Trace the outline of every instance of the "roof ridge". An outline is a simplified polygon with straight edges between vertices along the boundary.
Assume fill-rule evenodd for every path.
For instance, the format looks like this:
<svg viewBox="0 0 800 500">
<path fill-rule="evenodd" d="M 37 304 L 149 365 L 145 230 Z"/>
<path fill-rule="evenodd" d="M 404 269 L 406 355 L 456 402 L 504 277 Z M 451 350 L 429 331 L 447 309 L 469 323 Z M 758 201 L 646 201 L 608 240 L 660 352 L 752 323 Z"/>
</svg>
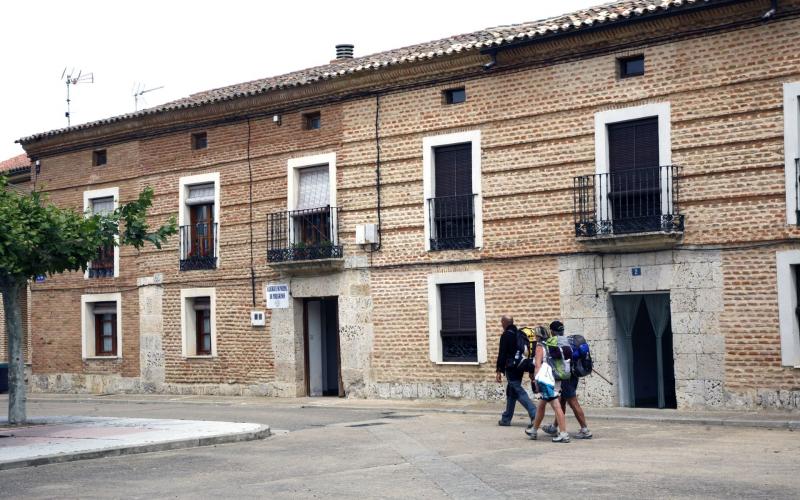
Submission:
<svg viewBox="0 0 800 500">
<path fill-rule="evenodd" d="M 138 111 L 20 138 L 17 142 L 25 144 L 42 138 L 147 115 L 200 106 L 247 96 L 254 96 L 274 90 L 306 85 L 358 72 L 437 58 L 467 51 L 497 47 L 510 43 L 552 34 L 579 32 L 601 23 L 621 21 L 633 17 L 695 4 L 710 4 L 726 0 L 618 0 L 538 20 L 489 28 L 357 57 L 311 67 L 273 76 L 196 92 L 189 95 L 163 104 Z"/>
</svg>

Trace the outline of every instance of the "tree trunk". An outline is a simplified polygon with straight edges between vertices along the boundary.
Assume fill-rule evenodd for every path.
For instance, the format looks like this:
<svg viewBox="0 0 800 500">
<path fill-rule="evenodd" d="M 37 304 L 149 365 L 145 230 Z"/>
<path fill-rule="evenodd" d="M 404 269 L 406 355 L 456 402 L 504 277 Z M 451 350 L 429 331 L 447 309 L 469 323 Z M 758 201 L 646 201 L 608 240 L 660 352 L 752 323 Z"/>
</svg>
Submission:
<svg viewBox="0 0 800 500">
<path fill-rule="evenodd" d="M 9 363 L 8 376 L 9 393 L 8 404 L 8 420 L 10 424 L 24 424 L 26 420 L 26 402 L 25 369 L 22 350 L 23 335 L 21 318 L 20 293 L 25 289 L 26 283 L 13 282 L 4 284 L 0 289 L 2 294 L 8 344 L 8 359 Z"/>
</svg>

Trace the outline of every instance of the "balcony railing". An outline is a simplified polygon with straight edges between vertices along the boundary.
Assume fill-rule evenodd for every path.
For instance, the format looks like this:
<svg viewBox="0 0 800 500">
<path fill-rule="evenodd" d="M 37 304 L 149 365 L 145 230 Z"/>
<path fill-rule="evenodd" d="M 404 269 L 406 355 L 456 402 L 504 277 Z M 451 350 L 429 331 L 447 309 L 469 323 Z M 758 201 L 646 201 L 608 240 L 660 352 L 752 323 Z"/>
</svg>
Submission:
<svg viewBox="0 0 800 500">
<path fill-rule="evenodd" d="M 427 200 L 430 232 L 430 250 L 470 249 L 475 247 L 475 194 L 463 195 L 431 198 Z"/>
<path fill-rule="evenodd" d="M 180 227 L 180 271 L 212 269 L 216 268 L 217 262 L 217 223 L 203 222 Z"/>
<path fill-rule="evenodd" d="M 97 257 L 91 261 L 88 271 L 88 278 L 95 278 L 114 277 L 114 245 L 110 245 L 99 248 Z"/>
<path fill-rule="evenodd" d="M 678 205 L 679 195 L 678 187 L 679 173 L 679 166 L 662 166 L 575 177 L 573 190 L 575 231 L 577 237 L 591 237 L 655 232 L 670 233 L 682 232 L 684 228 L 684 216 L 679 213 Z"/>
<path fill-rule="evenodd" d="M 267 254 L 267 262 L 281 262 L 304 261 L 337 258 L 343 258 L 343 249 L 338 240 L 338 215 L 339 209 L 335 207 L 321 207 L 323 208 L 286 211 L 268 214 L 267 241 L 268 245 Z"/>
</svg>

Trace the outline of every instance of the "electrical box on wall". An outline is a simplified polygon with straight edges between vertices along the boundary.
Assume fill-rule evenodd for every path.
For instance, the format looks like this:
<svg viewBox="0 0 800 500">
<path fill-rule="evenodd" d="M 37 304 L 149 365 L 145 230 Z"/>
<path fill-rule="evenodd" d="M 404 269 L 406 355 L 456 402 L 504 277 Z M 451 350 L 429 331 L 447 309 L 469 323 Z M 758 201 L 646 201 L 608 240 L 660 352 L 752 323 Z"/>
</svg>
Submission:
<svg viewBox="0 0 800 500">
<path fill-rule="evenodd" d="M 356 244 L 360 245 L 377 243 L 377 228 L 376 224 L 369 223 L 371 224 L 361 224 L 356 226 Z"/>
<path fill-rule="evenodd" d="M 265 326 L 266 323 L 264 311 L 251 311 L 251 326 Z"/>
</svg>

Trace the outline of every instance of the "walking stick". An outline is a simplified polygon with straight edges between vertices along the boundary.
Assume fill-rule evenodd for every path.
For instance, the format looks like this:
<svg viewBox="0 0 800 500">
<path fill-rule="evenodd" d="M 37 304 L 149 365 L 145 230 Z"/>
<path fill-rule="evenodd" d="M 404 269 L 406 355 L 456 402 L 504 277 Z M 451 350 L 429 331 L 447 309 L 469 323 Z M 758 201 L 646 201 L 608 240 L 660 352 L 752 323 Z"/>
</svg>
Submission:
<svg viewBox="0 0 800 500">
<path fill-rule="evenodd" d="M 592 374 L 598 375 L 601 379 L 602 379 L 608 383 L 613 386 L 614 384 L 604 376 L 597 371 L 593 369 Z"/>
</svg>

